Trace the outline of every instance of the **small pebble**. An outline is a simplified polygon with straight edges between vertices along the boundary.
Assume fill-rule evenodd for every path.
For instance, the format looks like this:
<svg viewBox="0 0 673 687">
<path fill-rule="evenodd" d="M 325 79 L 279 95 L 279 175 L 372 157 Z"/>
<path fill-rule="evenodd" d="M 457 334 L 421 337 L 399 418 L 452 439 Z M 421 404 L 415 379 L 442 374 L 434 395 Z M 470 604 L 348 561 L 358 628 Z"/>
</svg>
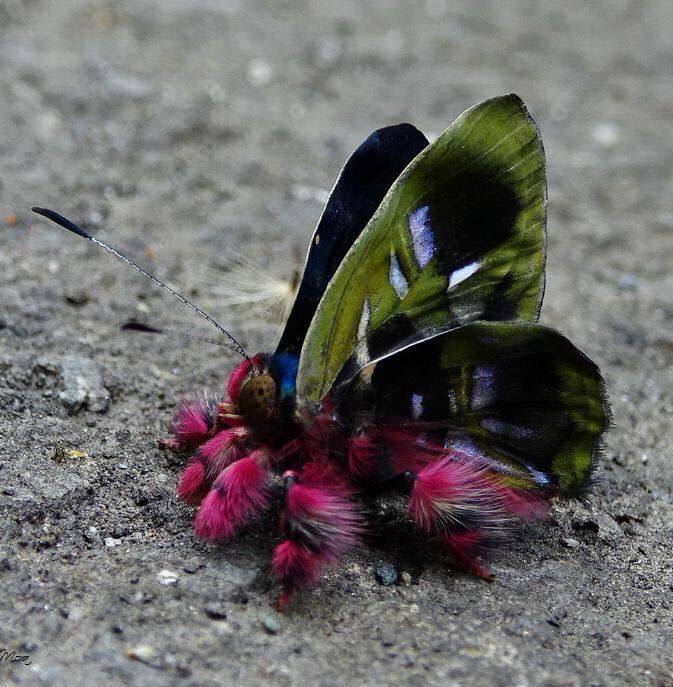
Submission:
<svg viewBox="0 0 673 687">
<path fill-rule="evenodd" d="M 112 69 L 106 70 L 105 77 L 105 84 L 112 95 L 124 100 L 140 100 L 150 97 L 153 91 L 151 84 L 129 73 Z"/>
<path fill-rule="evenodd" d="M 580 545 L 579 541 L 573 538 L 566 538 L 562 540 L 565 546 L 569 548 L 576 548 Z"/>
<path fill-rule="evenodd" d="M 620 290 L 633 290 L 637 287 L 638 283 L 638 278 L 634 275 L 630 273 L 625 273 L 620 276 L 618 280 L 617 285 Z"/>
<path fill-rule="evenodd" d="M 158 655 L 155 649 L 148 645 L 139 645 L 131 649 L 127 650 L 126 655 L 133 660 L 145 663 L 148 663 Z"/>
<path fill-rule="evenodd" d="M 162 585 L 167 586 L 176 586 L 178 582 L 179 577 L 177 573 L 170 570 L 165 569 L 156 574 L 156 578 L 158 582 Z"/>
<path fill-rule="evenodd" d="M 106 547 L 113 547 L 117 546 L 121 544 L 121 539 L 119 539 L 112 537 L 108 537 L 104 538 L 104 543 Z"/>
<path fill-rule="evenodd" d="M 66 290 L 64 297 L 65 301 L 69 304 L 77 306 L 81 306 L 86 304 L 90 301 L 89 295 L 86 291 L 82 289 L 75 288 Z"/>
<path fill-rule="evenodd" d="M 219 83 L 214 83 L 208 90 L 208 94 L 211 100 L 215 103 L 222 103 L 226 98 L 226 92 Z"/>
<path fill-rule="evenodd" d="M 130 603 L 135 605 L 139 605 L 150 604 L 154 599 L 153 595 L 142 590 L 139 590 L 130 597 Z"/>
<path fill-rule="evenodd" d="M 620 131 L 617 125 L 611 122 L 601 122 L 594 126 L 592 133 L 595 142 L 602 146 L 607 147 L 612 146 L 620 140 Z"/>
<path fill-rule="evenodd" d="M 412 582 L 412 577 L 410 573 L 406 571 L 403 571 L 400 576 L 401 581 L 404 586 L 410 586 Z"/>
<path fill-rule="evenodd" d="M 95 361 L 81 356 L 70 355 L 63 358 L 61 365 L 61 374 L 64 389 L 59 393 L 59 398 L 71 414 L 77 412 L 85 405 L 91 412 L 104 412 L 108 409 L 110 401 L 110 393 L 103 385 L 100 370 Z"/>
<path fill-rule="evenodd" d="M 227 614 L 225 607 L 221 603 L 217 602 L 211 602 L 206 605 L 204 609 L 205 614 L 210 618 L 214 620 L 226 620 Z"/>
<path fill-rule="evenodd" d="M 272 75 L 272 68 L 270 64 L 264 60 L 260 59 L 253 59 L 248 66 L 248 78 L 251 83 L 256 86 L 265 86 L 271 81 Z"/>
<path fill-rule="evenodd" d="M 262 618 L 262 622 L 263 626 L 267 633 L 274 635 L 278 634 L 281 628 L 280 622 L 274 617 L 269 615 L 267 615 Z"/>
<path fill-rule="evenodd" d="M 396 583 L 398 579 L 398 573 L 395 567 L 388 563 L 381 563 L 375 570 L 375 578 L 378 583 L 384 586 L 390 586 Z"/>
<path fill-rule="evenodd" d="M 187 561 L 183 566 L 184 571 L 189 574 L 193 574 L 197 572 L 204 565 L 196 561 Z"/>
</svg>

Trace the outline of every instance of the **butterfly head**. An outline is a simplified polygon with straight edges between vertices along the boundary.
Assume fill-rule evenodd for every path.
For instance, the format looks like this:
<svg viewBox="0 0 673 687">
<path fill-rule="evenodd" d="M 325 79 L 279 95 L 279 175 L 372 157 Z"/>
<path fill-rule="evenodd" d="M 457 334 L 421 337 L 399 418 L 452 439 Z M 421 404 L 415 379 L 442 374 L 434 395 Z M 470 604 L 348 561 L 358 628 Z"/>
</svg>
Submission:
<svg viewBox="0 0 673 687">
<path fill-rule="evenodd" d="M 275 414 L 277 403 L 277 389 L 276 382 L 270 374 L 262 373 L 254 376 L 242 385 L 240 392 L 238 402 L 239 413 L 245 418 L 250 420 L 252 424 L 262 424 Z"/>
<path fill-rule="evenodd" d="M 219 404 L 219 417 L 225 424 L 232 425 L 248 424 L 255 425 L 265 424 L 277 414 L 278 402 L 278 386 L 269 369 L 269 355 L 258 354 L 251 359 L 242 361 L 232 372 L 227 383 L 228 402 Z"/>
<path fill-rule="evenodd" d="M 296 391 L 295 381 L 298 364 L 298 356 L 287 354 L 262 354 L 254 355 L 250 360 L 243 360 L 231 373 L 226 386 L 228 401 L 219 405 L 219 417 L 223 423 L 232 426 L 248 424 L 258 426 L 281 420 L 288 420 L 293 410 Z"/>
</svg>

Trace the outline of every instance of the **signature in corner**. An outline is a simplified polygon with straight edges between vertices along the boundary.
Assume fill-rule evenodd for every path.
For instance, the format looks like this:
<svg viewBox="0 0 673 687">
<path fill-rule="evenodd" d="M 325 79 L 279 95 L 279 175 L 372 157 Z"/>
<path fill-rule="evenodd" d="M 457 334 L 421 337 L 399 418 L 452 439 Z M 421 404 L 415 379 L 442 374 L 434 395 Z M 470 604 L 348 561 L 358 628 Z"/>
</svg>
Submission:
<svg viewBox="0 0 673 687">
<path fill-rule="evenodd" d="M 27 666 L 32 664 L 32 662 L 29 655 L 21 655 L 17 654 L 15 650 L 9 651 L 5 648 L 0 648 L 0 662 L 18 663 L 22 663 Z"/>
</svg>

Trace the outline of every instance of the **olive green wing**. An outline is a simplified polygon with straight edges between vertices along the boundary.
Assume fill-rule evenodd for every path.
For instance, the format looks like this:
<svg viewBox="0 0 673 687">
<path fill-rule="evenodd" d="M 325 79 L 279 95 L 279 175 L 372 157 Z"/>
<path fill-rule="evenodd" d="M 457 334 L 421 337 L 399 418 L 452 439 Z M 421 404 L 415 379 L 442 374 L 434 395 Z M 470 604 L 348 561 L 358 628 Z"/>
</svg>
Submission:
<svg viewBox="0 0 673 687">
<path fill-rule="evenodd" d="M 330 281 L 312 319 L 301 351 L 297 382 L 297 396 L 300 403 L 317 403 L 335 383 L 350 379 L 365 363 L 420 340 L 476 320 L 537 320 L 544 287 L 546 182 L 543 148 L 537 128 L 519 97 L 508 95 L 483 102 L 465 112 L 433 143 L 418 154 L 398 178 Z"/>
</svg>

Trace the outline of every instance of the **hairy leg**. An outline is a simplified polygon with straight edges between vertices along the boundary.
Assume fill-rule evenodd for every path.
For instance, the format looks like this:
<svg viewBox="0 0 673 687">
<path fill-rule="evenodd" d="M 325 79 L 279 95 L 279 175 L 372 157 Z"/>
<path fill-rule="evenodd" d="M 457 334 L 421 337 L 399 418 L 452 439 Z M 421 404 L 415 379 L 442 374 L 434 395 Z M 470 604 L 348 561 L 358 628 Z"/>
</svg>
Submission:
<svg viewBox="0 0 673 687">
<path fill-rule="evenodd" d="M 239 460 L 249 453 L 246 435 L 242 429 L 235 429 L 222 430 L 200 446 L 197 451 L 192 457 L 180 477 L 177 489 L 177 496 L 190 506 L 198 506 L 205 497 L 220 473 L 231 464 Z"/>
<path fill-rule="evenodd" d="M 218 475 L 204 499 L 194 521 L 194 529 L 197 536 L 208 541 L 219 541 L 229 538 L 241 526 L 257 513 L 269 506 L 269 496 L 268 492 L 270 460 L 269 456 L 264 450 L 257 450 L 229 465 Z"/>
<path fill-rule="evenodd" d="M 315 463 L 309 463 L 298 473 L 290 471 L 284 474 L 285 501 L 282 528 L 286 538 L 274 549 L 272 569 L 284 588 L 277 603 L 279 610 L 283 608 L 295 590 L 310 584 L 316 580 L 325 566 L 333 563 L 356 542 L 362 530 L 362 521 L 350 498 L 351 490 L 345 474 L 337 471 L 332 467 L 325 467 Z"/>
<path fill-rule="evenodd" d="M 444 545 L 450 551 L 461 568 L 479 577 L 491 581 L 494 577 L 487 568 L 478 562 L 477 558 L 487 552 L 492 545 L 506 536 L 517 522 L 543 517 L 547 510 L 547 499 L 537 492 L 516 490 L 506 485 L 503 476 L 488 470 L 475 461 L 462 459 L 448 453 L 415 474 L 410 474 L 412 485 L 408 508 L 408 513 L 420 529 L 430 534 L 436 534 Z"/>
<path fill-rule="evenodd" d="M 208 440 L 214 432 L 217 420 L 217 410 L 219 399 L 211 398 L 204 395 L 202 398 L 190 401 L 182 400 L 170 425 L 171 438 L 160 440 L 160 446 L 166 448 L 177 451 L 184 451 L 193 450 Z"/>
</svg>

